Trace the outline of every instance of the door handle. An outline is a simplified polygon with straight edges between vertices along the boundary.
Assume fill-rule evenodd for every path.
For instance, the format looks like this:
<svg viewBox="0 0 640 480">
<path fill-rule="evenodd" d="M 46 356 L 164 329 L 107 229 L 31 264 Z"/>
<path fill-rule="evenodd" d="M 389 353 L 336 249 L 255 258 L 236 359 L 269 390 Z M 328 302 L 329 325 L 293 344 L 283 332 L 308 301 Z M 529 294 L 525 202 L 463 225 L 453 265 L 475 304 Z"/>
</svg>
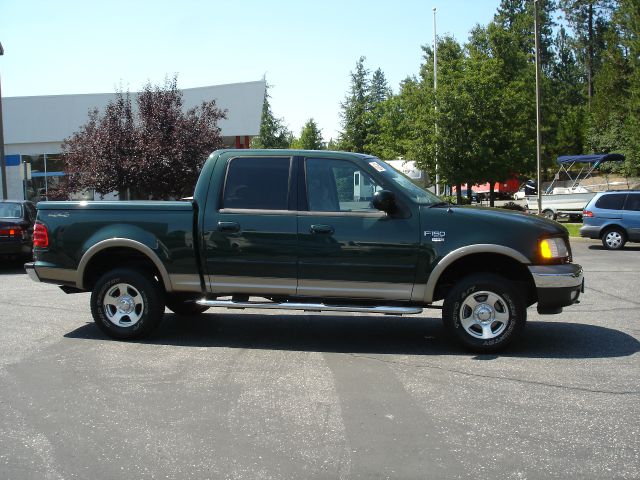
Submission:
<svg viewBox="0 0 640 480">
<path fill-rule="evenodd" d="M 225 232 L 236 232 L 240 231 L 240 224 L 236 222 L 218 222 L 217 227 L 218 231 Z"/>
<path fill-rule="evenodd" d="M 319 225 L 311 225 L 310 228 L 310 233 L 313 234 L 323 234 L 332 235 L 335 231 L 333 227 L 329 225 L 321 225 L 317 224 Z"/>
</svg>

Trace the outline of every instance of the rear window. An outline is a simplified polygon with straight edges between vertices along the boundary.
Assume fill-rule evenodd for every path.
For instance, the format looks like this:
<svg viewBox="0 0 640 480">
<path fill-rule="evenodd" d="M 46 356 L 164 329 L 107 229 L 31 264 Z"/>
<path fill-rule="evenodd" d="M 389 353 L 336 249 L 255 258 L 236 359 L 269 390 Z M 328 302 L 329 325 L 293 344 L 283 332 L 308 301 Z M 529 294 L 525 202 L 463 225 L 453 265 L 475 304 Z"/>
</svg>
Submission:
<svg viewBox="0 0 640 480">
<path fill-rule="evenodd" d="M 595 205 L 598 208 L 603 209 L 618 210 L 622 210 L 625 202 L 626 194 L 605 194 L 600 197 L 597 201 Z"/>
<path fill-rule="evenodd" d="M 290 158 L 268 157 L 241 157 L 232 159 L 228 166 L 223 197 L 222 208 L 239 209 L 288 210 L 288 192 L 290 169 Z"/>
<path fill-rule="evenodd" d="M 627 200 L 625 206 L 625 210 L 640 211 L 640 194 L 638 193 L 634 193 L 632 194 L 628 194 Z"/>
<path fill-rule="evenodd" d="M 22 218 L 22 208 L 20 204 L 16 203 L 0 203 L 0 218 Z"/>
</svg>

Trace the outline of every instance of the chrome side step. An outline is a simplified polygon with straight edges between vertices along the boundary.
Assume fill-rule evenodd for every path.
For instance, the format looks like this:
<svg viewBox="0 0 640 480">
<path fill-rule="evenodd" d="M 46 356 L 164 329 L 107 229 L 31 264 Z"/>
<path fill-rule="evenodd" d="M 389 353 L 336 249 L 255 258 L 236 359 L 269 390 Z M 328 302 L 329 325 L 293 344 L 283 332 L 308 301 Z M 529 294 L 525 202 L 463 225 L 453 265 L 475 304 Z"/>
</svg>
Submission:
<svg viewBox="0 0 640 480">
<path fill-rule="evenodd" d="M 320 303 L 292 303 L 256 302 L 244 302 L 228 300 L 213 300 L 201 299 L 196 302 L 197 304 L 210 307 L 220 307 L 232 309 L 269 309 L 300 310 L 318 312 L 322 311 L 339 312 L 350 312 L 393 315 L 418 314 L 422 313 L 422 308 L 418 307 L 382 306 L 350 306 L 328 305 Z"/>
</svg>

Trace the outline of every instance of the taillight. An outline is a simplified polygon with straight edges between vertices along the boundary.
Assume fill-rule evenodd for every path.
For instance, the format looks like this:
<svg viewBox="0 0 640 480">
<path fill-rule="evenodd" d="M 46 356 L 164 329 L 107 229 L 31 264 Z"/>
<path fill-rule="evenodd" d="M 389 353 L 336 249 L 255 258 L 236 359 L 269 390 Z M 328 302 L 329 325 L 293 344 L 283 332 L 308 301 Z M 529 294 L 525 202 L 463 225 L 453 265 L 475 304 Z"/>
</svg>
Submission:
<svg viewBox="0 0 640 480">
<path fill-rule="evenodd" d="M 24 232 L 22 228 L 20 227 L 9 227 L 11 228 L 6 228 L 0 229 L 0 237 L 16 238 L 21 237 L 19 238 L 24 238 Z"/>
<path fill-rule="evenodd" d="M 48 231 L 45 225 L 41 223 L 35 223 L 34 227 L 33 238 L 33 246 L 37 248 L 47 248 L 49 245 Z"/>
<path fill-rule="evenodd" d="M 583 217 L 593 217 L 593 212 L 592 212 L 588 210 L 583 210 Z"/>
</svg>

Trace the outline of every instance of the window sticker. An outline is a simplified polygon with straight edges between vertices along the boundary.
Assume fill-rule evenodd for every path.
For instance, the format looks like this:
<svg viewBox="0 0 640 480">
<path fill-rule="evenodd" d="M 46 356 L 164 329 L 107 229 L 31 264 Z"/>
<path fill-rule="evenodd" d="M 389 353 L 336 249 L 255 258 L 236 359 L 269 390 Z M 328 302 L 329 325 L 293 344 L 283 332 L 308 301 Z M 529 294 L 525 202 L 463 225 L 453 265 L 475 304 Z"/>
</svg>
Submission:
<svg viewBox="0 0 640 480">
<path fill-rule="evenodd" d="M 385 168 L 380 164 L 377 162 L 373 161 L 368 163 L 371 166 L 379 172 L 384 172 L 385 170 Z"/>
</svg>

